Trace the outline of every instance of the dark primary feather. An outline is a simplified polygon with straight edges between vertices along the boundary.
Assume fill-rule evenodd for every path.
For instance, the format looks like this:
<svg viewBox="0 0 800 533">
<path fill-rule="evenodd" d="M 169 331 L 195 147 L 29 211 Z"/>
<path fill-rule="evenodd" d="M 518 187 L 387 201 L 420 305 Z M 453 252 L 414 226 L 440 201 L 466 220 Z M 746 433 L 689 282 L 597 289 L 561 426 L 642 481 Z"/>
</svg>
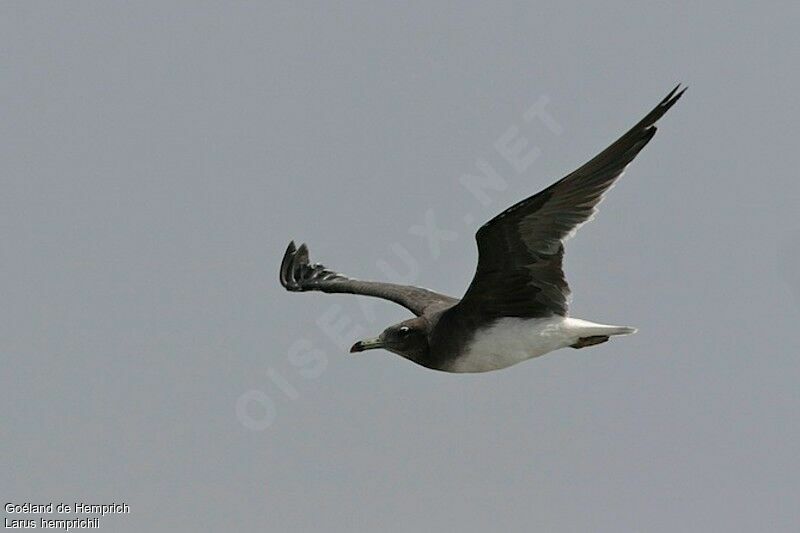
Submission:
<svg viewBox="0 0 800 533">
<path fill-rule="evenodd" d="M 583 223 L 591 218 L 604 194 L 622 174 L 625 168 L 651 139 L 657 130 L 654 124 L 681 96 L 685 90 L 678 91 L 679 85 L 638 123 L 615 142 L 581 167 L 542 191 L 512 206 L 482 226 L 476 234 L 479 256 L 476 274 L 462 301 L 449 312 L 474 312 L 489 316 L 535 317 L 555 315 L 567 316 L 569 289 L 562 269 L 563 241 Z"/>
<path fill-rule="evenodd" d="M 308 248 L 303 243 L 298 249 L 292 240 L 288 246 L 283 258 L 280 270 L 280 282 L 288 291 L 320 291 L 328 293 L 346 293 L 377 297 L 400 304 L 419 316 L 428 308 L 433 305 L 444 307 L 455 304 L 458 300 L 423 288 L 389 283 L 356 280 L 327 269 L 323 265 L 309 262 Z"/>
</svg>

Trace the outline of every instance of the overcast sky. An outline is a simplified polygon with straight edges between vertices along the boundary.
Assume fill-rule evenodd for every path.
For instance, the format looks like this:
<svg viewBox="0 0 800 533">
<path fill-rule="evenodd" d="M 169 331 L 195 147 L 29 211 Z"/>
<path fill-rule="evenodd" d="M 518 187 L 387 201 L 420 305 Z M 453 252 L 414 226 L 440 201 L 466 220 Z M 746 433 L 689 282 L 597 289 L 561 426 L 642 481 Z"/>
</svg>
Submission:
<svg viewBox="0 0 800 533">
<path fill-rule="evenodd" d="M 132 514 L 101 519 L 104 531 L 326 531 L 791 532 L 800 521 L 800 337 L 800 240 L 797 150 L 800 10 L 795 3 L 661 2 L 549 3 L 460 3 L 308 5 L 244 2 L 5 2 L 0 8 L 0 364 L 2 498 L 4 502 L 126 502 Z M 477 255 L 473 231 L 497 212 L 548 185 L 592 157 L 650 110 L 679 81 L 690 89 L 659 124 L 659 132 L 603 204 L 600 215 L 568 244 L 565 268 L 575 296 L 571 313 L 584 319 L 637 326 L 640 333 L 585 350 L 562 350 L 498 372 L 455 376 L 424 369 L 385 351 L 348 355 L 348 345 L 410 315 L 397 305 L 345 296 L 287 293 L 278 285 L 278 265 L 289 239 L 308 243 L 313 259 L 355 277 L 412 282 L 460 297 L 472 276 Z M 528 158 L 515 166 L 497 149 L 510 139 L 525 139 Z M 474 193 L 463 182 L 489 171 L 495 186 Z"/>
</svg>

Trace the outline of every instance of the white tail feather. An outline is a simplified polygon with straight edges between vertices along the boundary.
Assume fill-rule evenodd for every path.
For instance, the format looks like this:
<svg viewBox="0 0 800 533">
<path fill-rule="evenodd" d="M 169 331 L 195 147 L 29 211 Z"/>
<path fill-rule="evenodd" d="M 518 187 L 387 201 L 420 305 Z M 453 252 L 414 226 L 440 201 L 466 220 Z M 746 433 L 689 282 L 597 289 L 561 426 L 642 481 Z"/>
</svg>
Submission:
<svg viewBox="0 0 800 533">
<path fill-rule="evenodd" d="M 637 329 L 633 327 L 600 324 L 591 322 L 584 320 L 572 318 L 567 318 L 564 325 L 570 331 L 582 336 L 607 336 L 628 335 L 636 333 Z"/>
</svg>

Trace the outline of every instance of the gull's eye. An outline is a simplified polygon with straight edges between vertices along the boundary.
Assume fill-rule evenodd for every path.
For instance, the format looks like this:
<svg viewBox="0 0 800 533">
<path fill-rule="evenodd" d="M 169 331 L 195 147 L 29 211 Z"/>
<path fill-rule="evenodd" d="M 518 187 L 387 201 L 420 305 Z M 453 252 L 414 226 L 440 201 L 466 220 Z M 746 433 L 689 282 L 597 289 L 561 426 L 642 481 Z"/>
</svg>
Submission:
<svg viewBox="0 0 800 533">
<path fill-rule="evenodd" d="M 411 329 L 407 326 L 402 326 L 399 328 L 399 332 L 401 336 L 404 336 L 408 334 L 410 330 Z"/>
</svg>

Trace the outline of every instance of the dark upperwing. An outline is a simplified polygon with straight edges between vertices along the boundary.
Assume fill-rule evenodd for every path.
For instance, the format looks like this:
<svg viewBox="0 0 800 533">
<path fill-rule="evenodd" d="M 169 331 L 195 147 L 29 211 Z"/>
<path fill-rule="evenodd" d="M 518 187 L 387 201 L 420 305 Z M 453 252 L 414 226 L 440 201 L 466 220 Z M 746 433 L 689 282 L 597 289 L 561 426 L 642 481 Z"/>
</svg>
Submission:
<svg viewBox="0 0 800 533">
<path fill-rule="evenodd" d="M 280 270 L 280 282 L 288 291 L 320 291 L 328 293 L 345 293 L 369 296 L 385 299 L 401 305 L 419 317 L 433 305 L 438 310 L 457 303 L 457 299 L 422 288 L 418 287 L 388 283 L 356 280 L 330 270 L 320 264 L 309 262 L 308 250 L 305 244 L 296 249 L 294 242 L 290 242 L 284 255 Z"/>
<path fill-rule="evenodd" d="M 604 195 L 622 174 L 626 167 L 653 137 L 656 131 L 655 123 L 685 92 L 677 86 L 649 113 L 631 129 L 611 145 L 581 167 L 542 191 L 508 208 L 481 227 L 476 234 L 479 258 L 475 275 L 461 302 L 448 313 L 466 312 L 489 317 L 540 317 L 556 315 L 566 316 L 570 291 L 562 269 L 564 242 L 584 223 L 591 219 Z"/>
</svg>

